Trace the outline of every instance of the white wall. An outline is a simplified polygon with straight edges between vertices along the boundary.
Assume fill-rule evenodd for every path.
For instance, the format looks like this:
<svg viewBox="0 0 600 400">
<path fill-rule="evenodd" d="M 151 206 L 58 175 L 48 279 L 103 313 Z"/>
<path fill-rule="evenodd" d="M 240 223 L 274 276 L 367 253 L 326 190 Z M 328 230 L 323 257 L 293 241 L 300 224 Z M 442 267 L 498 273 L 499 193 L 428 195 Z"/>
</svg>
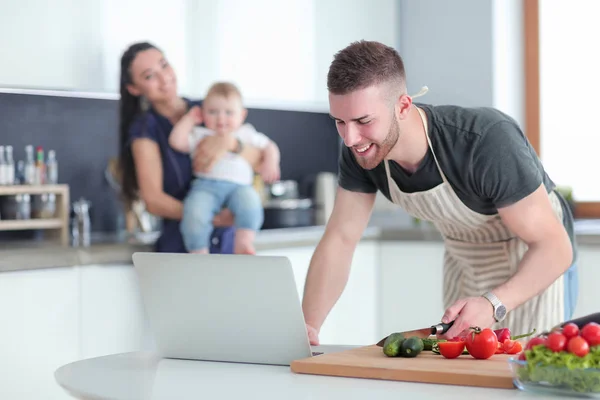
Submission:
<svg viewBox="0 0 600 400">
<path fill-rule="evenodd" d="M 431 0 L 399 0 L 399 30 L 400 39 L 398 48 L 405 63 L 409 93 L 416 93 L 424 84 L 430 88 L 428 94 L 418 100 L 425 103 L 438 104 L 453 104 L 465 106 L 494 106 L 506 112 L 522 124 L 523 120 L 522 59 L 521 0 L 455 0 L 451 1 Z"/>
</svg>

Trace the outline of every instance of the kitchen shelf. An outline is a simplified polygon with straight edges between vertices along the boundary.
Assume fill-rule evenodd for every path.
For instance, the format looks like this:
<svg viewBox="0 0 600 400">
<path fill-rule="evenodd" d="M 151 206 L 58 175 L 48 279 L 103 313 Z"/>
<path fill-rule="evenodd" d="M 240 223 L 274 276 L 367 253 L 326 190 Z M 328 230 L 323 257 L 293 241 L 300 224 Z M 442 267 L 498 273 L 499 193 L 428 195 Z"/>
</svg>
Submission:
<svg viewBox="0 0 600 400">
<path fill-rule="evenodd" d="M 56 210 L 53 218 L 33 218 L 25 220 L 5 219 L 0 219 L 0 231 L 31 230 L 44 230 L 48 236 L 56 238 L 65 246 L 69 244 L 70 193 L 69 186 L 65 184 L 58 184 L 56 185 L 18 185 L 0 186 L 0 196 L 10 196 L 26 194 L 33 195 L 52 194 L 56 194 Z"/>
<path fill-rule="evenodd" d="M 0 195 L 7 195 L 28 194 L 32 195 L 48 193 L 60 194 L 69 193 L 69 185 L 58 184 L 60 185 L 18 185 L 0 186 Z"/>
<path fill-rule="evenodd" d="M 17 220 L 0 220 L 0 230 L 4 231 L 15 230 L 45 229 L 52 229 L 61 228 L 63 223 L 61 219 L 55 218 L 41 219 Z"/>
</svg>

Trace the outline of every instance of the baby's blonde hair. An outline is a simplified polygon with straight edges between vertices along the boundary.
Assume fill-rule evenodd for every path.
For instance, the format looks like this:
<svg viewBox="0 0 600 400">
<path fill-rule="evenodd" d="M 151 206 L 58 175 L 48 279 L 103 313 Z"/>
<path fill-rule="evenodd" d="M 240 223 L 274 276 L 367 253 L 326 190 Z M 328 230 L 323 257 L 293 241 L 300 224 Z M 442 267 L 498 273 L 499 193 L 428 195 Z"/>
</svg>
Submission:
<svg viewBox="0 0 600 400">
<path fill-rule="evenodd" d="M 209 89 L 205 97 L 206 98 L 213 96 L 221 96 L 226 98 L 237 97 L 242 101 L 242 96 L 240 91 L 237 86 L 232 83 L 228 82 L 217 82 L 212 85 Z"/>
</svg>

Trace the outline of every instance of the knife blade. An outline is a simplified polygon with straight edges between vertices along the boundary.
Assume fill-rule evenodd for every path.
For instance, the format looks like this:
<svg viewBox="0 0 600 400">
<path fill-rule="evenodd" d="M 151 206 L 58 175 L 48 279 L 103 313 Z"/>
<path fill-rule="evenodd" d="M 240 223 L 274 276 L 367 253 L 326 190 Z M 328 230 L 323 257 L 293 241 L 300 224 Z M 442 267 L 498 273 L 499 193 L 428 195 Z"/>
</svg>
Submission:
<svg viewBox="0 0 600 400">
<path fill-rule="evenodd" d="M 442 323 L 435 325 L 433 325 L 427 328 L 423 328 L 409 331 L 401 332 L 402 335 L 406 338 L 414 336 L 421 338 L 426 338 L 432 335 L 445 334 L 449 329 L 453 325 L 454 321 L 449 322 L 448 324 Z M 385 341 L 389 336 L 389 335 L 381 339 L 376 345 L 382 348 Z"/>
</svg>

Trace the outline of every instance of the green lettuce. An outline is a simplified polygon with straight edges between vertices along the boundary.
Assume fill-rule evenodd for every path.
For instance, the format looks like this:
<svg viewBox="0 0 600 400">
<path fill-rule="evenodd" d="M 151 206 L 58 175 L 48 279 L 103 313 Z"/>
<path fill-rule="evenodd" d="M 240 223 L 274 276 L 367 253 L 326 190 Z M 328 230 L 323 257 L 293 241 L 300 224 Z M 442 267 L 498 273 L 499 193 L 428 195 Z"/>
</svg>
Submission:
<svg viewBox="0 0 600 400">
<path fill-rule="evenodd" d="M 525 351 L 526 360 L 523 365 L 517 372 L 519 379 L 524 382 L 532 382 L 570 389 L 577 392 L 584 393 L 596 393 L 600 392 L 600 346 L 595 346 L 591 348 L 589 353 L 583 357 L 579 357 L 566 351 L 554 352 L 542 345 L 539 345 Z"/>
</svg>

